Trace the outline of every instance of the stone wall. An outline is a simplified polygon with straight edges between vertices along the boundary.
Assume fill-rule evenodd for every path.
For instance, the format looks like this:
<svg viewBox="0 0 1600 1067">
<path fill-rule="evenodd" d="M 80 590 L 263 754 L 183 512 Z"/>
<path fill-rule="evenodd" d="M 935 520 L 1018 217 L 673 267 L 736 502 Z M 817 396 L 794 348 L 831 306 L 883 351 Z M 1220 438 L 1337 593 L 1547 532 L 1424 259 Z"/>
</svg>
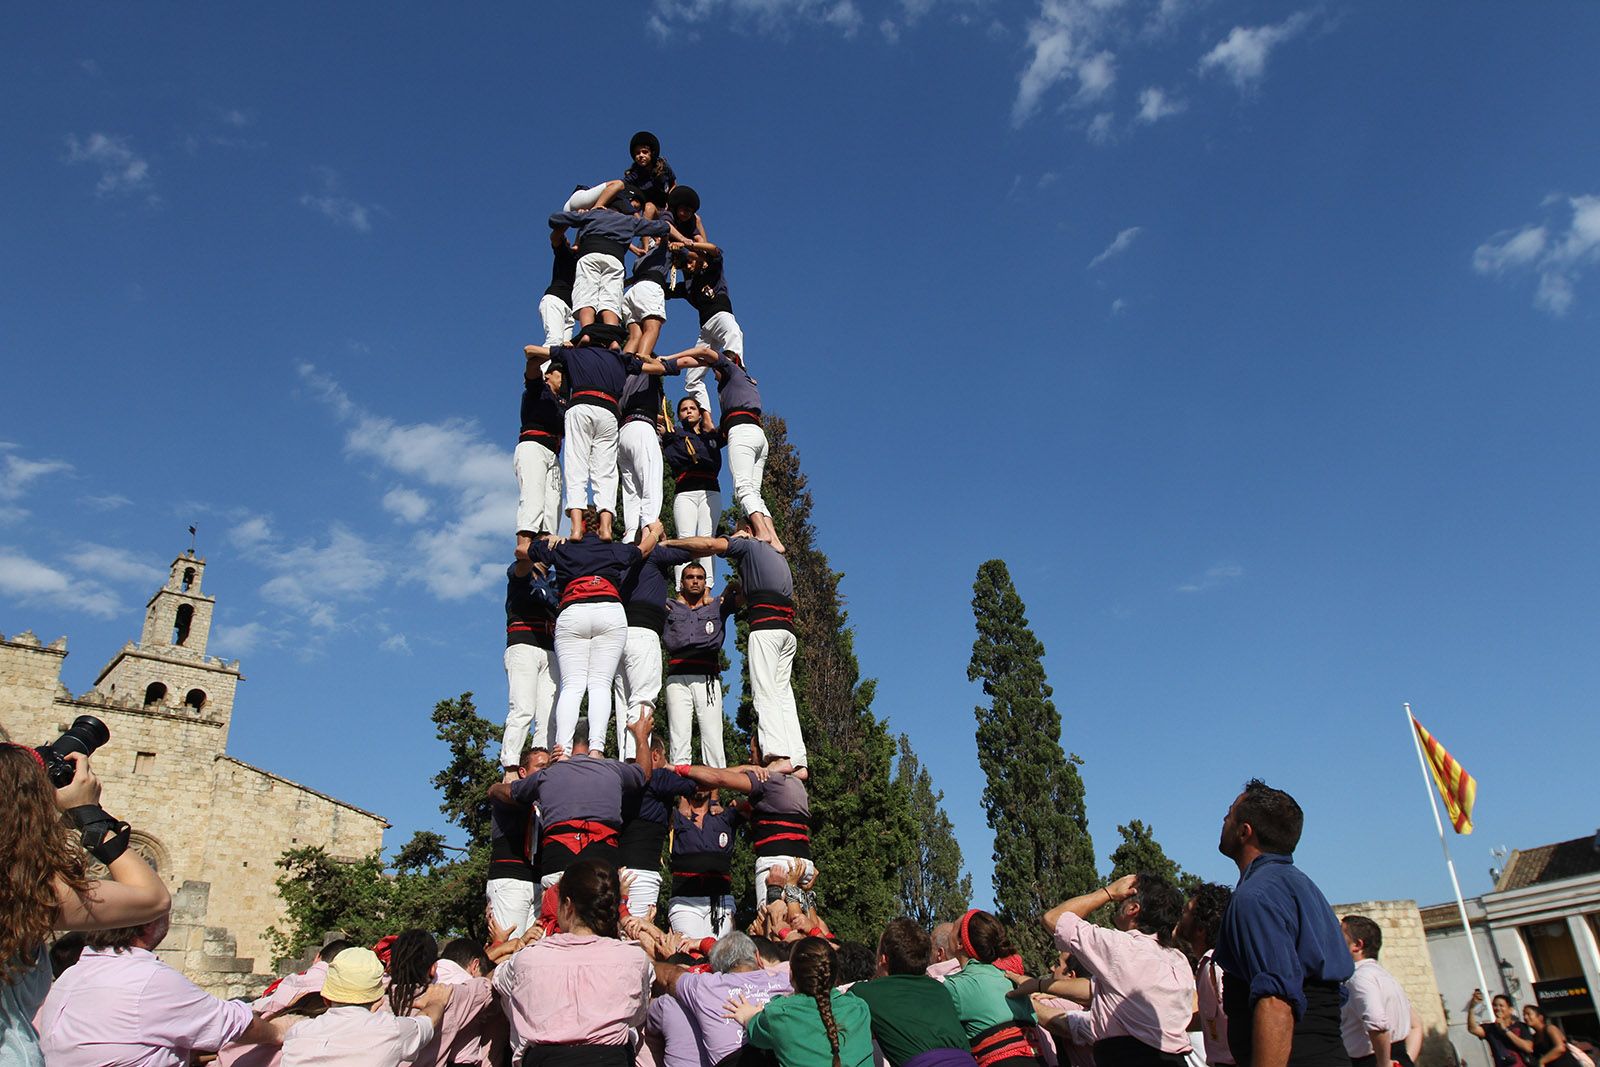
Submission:
<svg viewBox="0 0 1600 1067">
<path fill-rule="evenodd" d="M 1360 914 L 1376 921 L 1384 936 L 1378 960 L 1399 982 L 1409 998 L 1414 1015 L 1412 1024 L 1424 1027 L 1424 1041 L 1419 1067 L 1444 1067 L 1456 1061 L 1447 1038 L 1447 1023 L 1421 917 L 1415 900 L 1392 900 L 1388 901 L 1366 901 L 1333 907 L 1337 916 Z"/>
</svg>

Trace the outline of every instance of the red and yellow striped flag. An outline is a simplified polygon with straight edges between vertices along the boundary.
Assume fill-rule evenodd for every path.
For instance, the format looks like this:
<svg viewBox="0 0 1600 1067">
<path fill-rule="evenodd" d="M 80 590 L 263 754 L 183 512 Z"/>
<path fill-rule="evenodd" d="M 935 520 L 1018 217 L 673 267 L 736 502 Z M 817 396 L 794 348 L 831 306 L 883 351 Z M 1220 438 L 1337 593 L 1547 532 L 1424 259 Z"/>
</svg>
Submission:
<svg viewBox="0 0 1600 1067">
<path fill-rule="evenodd" d="M 1476 781 L 1412 715 L 1411 721 L 1419 739 L 1437 787 L 1445 803 L 1450 820 L 1457 834 L 1470 834 L 1473 828 L 1471 818 L 1476 792 Z"/>
</svg>

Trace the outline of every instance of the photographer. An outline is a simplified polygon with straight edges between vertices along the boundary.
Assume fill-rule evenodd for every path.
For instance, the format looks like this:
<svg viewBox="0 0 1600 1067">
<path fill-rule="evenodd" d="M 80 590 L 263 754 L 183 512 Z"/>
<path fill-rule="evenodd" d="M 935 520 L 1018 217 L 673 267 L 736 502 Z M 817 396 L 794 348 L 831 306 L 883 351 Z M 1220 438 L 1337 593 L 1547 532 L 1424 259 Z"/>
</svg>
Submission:
<svg viewBox="0 0 1600 1067">
<path fill-rule="evenodd" d="M 100 931 L 150 922 L 166 915 L 171 903 L 166 885 L 136 853 L 127 851 L 128 829 L 99 807 L 101 787 L 85 755 L 76 751 L 59 756 L 73 764 L 73 778 L 58 789 L 52 785 L 43 755 L 31 747 L 0 742 L 0 796 L 11 797 L 6 827 L 0 838 L 0 1025 L 0 1062 L 35 1065 L 43 1063 L 31 1021 L 50 989 L 51 973 L 45 942 L 51 931 Z M 109 868 L 110 880 L 88 880 L 81 844 Z M 65 812 L 77 829 L 62 822 Z"/>
</svg>

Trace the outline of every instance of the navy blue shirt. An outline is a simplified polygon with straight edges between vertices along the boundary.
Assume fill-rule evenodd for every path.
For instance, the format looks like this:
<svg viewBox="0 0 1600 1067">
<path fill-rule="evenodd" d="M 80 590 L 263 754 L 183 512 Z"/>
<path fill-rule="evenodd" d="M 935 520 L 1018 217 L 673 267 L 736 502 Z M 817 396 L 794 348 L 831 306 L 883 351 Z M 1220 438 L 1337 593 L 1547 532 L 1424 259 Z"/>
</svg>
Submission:
<svg viewBox="0 0 1600 1067">
<path fill-rule="evenodd" d="M 637 236 L 665 237 L 670 233 L 667 219 L 646 220 L 642 215 L 628 215 L 605 207 L 591 210 L 578 212 L 558 212 L 549 216 L 549 225 L 554 228 L 573 226 L 578 229 L 578 256 L 595 253 L 610 255 L 621 261 L 626 253 L 631 240 Z"/>
<path fill-rule="evenodd" d="M 642 558 L 637 546 L 616 542 L 606 542 L 591 534 L 580 541 L 560 541 L 551 549 L 543 539 L 534 538 L 528 553 L 532 559 L 555 567 L 561 592 L 557 613 L 574 603 L 621 602 L 620 589 L 623 577 L 629 566 Z"/>
<path fill-rule="evenodd" d="M 629 625 L 652 630 L 659 636 L 663 633 L 667 615 L 668 588 L 667 573 L 678 565 L 687 563 L 695 557 L 683 548 L 656 547 L 648 557 L 642 557 L 625 571 L 619 587 Z"/>
<path fill-rule="evenodd" d="M 696 310 L 702 325 L 714 315 L 722 311 L 732 312 L 732 306 L 721 255 L 711 255 L 708 264 L 699 271 L 688 274 L 682 283 L 673 289 L 669 295 L 687 300 Z"/>
<path fill-rule="evenodd" d="M 652 770 L 645 779 L 643 788 L 625 793 L 623 805 L 623 827 L 619 840 L 619 865 L 639 870 L 657 871 L 660 863 L 662 847 L 666 840 L 672 807 L 678 798 L 694 795 L 696 784 L 668 767 Z"/>
<path fill-rule="evenodd" d="M 669 864 L 673 877 L 671 896 L 700 897 L 719 897 L 729 892 L 731 885 L 729 877 L 736 833 L 743 820 L 735 809 L 725 808 L 718 810 L 713 808 L 704 814 L 700 825 L 680 810 L 671 815 L 672 843 Z"/>
<path fill-rule="evenodd" d="M 655 204 L 660 207 L 665 207 L 667 202 L 667 193 L 677 184 L 674 171 L 665 159 L 653 159 L 648 167 L 642 168 L 636 163 L 630 165 L 623 175 L 623 182 L 638 189 L 642 202 Z"/>
<path fill-rule="evenodd" d="M 663 457 L 667 467 L 675 474 L 676 491 L 701 490 L 720 490 L 719 474 L 722 468 L 721 445 L 720 437 L 715 433 L 704 434 L 682 427 L 665 435 L 662 440 Z"/>
<path fill-rule="evenodd" d="M 638 421 L 648 421 L 653 431 L 664 406 L 665 394 L 661 376 L 646 373 L 641 370 L 629 374 L 619 401 L 620 413 L 623 422 Z"/>
<path fill-rule="evenodd" d="M 721 425 L 724 436 L 731 427 L 746 423 L 759 424 L 762 404 L 756 381 L 748 375 L 744 368 L 724 354 L 711 366 L 717 378 Z"/>
<path fill-rule="evenodd" d="M 564 414 L 562 404 L 549 388 L 542 375 L 536 373 L 532 379 L 524 377 L 524 387 L 520 409 L 521 429 L 518 442 L 532 441 L 558 454 L 564 432 Z"/>
<path fill-rule="evenodd" d="M 636 257 L 633 274 L 628 280 L 629 285 L 644 281 L 649 281 L 661 285 L 665 290 L 670 266 L 670 250 L 666 241 L 658 240 L 655 244 L 644 256 Z"/>
<path fill-rule="evenodd" d="M 629 374 L 641 372 L 643 363 L 635 354 L 598 346 L 586 345 L 579 347 L 558 347 L 551 350 L 551 362 L 563 370 L 563 386 L 568 404 L 593 404 L 617 414 Z"/>
<path fill-rule="evenodd" d="M 554 259 L 550 284 L 545 291 L 545 295 L 555 296 L 570 306 L 572 300 L 577 258 L 577 254 L 565 240 L 561 240 L 553 249 Z"/>
<path fill-rule="evenodd" d="M 1290 855 L 1265 853 L 1252 862 L 1237 885 L 1221 924 L 1214 958 L 1227 974 L 1248 986 L 1251 1005 L 1264 996 L 1275 996 L 1290 1003 L 1298 1020 L 1307 1007 L 1305 983 L 1340 984 L 1353 975 L 1354 963 L 1330 903 L 1306 874 L 1294 866 Z"/>
<path fill-rule="evenodd" d="M 529 644 L 553 651 L 553 636 L 558 595 L 558 586 L 553 570 L 547 569 L 546 575 L 541 578 L 532 570 L 525 576 L 518 576 L 515 563 L 507 568 L 508 587 L 505 604 L 507 638 L 506 645 Z"/>
</svg>

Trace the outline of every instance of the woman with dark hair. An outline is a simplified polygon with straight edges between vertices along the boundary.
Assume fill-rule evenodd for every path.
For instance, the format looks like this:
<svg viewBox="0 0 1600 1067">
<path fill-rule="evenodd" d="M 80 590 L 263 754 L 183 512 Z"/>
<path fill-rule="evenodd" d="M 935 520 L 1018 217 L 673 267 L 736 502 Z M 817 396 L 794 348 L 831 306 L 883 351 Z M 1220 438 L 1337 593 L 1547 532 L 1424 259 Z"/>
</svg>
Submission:
<svg viewBox="0 0 1600 1067">
<path fill-rule="evenodd" d="M 557 888 L 557 922 L 559 930 L 519 950 L 495 970 L 492 983 L 505 1002 L 520 1048 L 514 1050 L 518 1067 L 631 1067 L 635 1034 L 644 1024 L 654 970 L 648 957 L 636 943 L 620 940 L 619 917 L 622 895 L 616 868 L 602 861 L 588 858 L 568 866 Z"/>
<path fill-rule="evenodd" d="M 1578 1061 L 1569 1047 L 1563 1030 L 1554 1023 L 1548 1021 L 1543 1011 L 1531 1003 L 1523 1006 L 1523 1021 L 1533 1033 L 1533 1042 L 1532 1060 L 1534 1067 L 1578 1067 Z"/>
<path fill-rule="evenodd" d="M 623 174 L 622 181 L 637 190 L 644 205 L 647 218 L 655 218 L 667 205 L 667 195 L 677 185 L 674 171 L 662 156 L 659 139 L 649 131 L 639 131 L 632 136 L 629 148 L 631 164 Z"/>
<path fill-rule="evenodd" d="M 1467 1005 L 1466 1012 L 1468 1033 L 1487 1042 L 1492 1067 L 1527 1067 L 1533 1055 L 1532 1032 L 1517 1016 L 1513 1002 L 1505 994 L 1497 994 L 1492 999 L 1492 1019 L 1481 1023 L 1477 1020 L 1483 999 L 1482 991 L 1475 989 Z"/>
<path fill-rule="evenodd" d="M 1232 1067 L 1235 1061 L 1227 1040 L 1227 1018 L 1222 1001 L 1222 972 L 1214 957 L 1219 929 L 1232 894 L 1228 887 L 1212 883 L 1202 883 L 1191 892 L 1175 931 L 1177 939 L 1186 943 L 1193 963 L 1197 990 L 1197 1008 L 1195 1018 L 1203 1035 L 1204 1057 L 1209 1067 Z"/>
<path fill-rule="evenodd" d="M 873 1060 L 870 1010 L 862 999 L 834 989 L 834 949 L 822 938 L 808 936 L 796 944 L 790 956 L 790 974 L 795 993 L 772 998 L 764 1006 L 750 1003 L 737 993 L 725 1004 L 726 1017 L 743 1024 L 750 1046 L 774 1052 L 780 1067 L 864 1067 Z"/>
<path fill-rule="evenodd" d="M 1174 946 L 1174 929 L 1183 913 L 1184 899 L 1173 884 L 1157 874 L 1143 873 L 1123 877 L 1105 887 L 1066 901 L 1046 913 L 1042 922 L 1053 934 L 1057 948 L 1074 954 L 1095 982 L 1089 1003 L 1097 1067 L 1181 1067 L 1192 1048 L 1187 1031 L 1196 1007 L 1196 982 L 1187 957 Z M 1113 905 L 1113 930 L 1088 923 L 1087 916 L 1108 903 Z M 1087 989 L 1051 990 L 1081 1001 Z"/>
<path fill-rule="evenodd" d="M 944 980 L 979 1067 L 1036 1067 L 1040 1063 L 1032 1034 L 1034 1012 L 1029 999 L 1009 996 L 1015 985 L 1010 975 L 1022 975 L 1022 962 L 1007 935 L 1004 925 L 991 913 L 970 909 L 957 924 L 955 957 L 962 967 Z"/>
<path fill-rule="evenodd" d="M 128 850 L 129 828 L 99 807 L 101 788 L 87 757 L 75 752 L 65 757 L 75 764 L 73 781 L 58 789 L 52 785 L 41 755 L 30 747 L 4 742 L 0 744 L 0 795 L 8 798 L 6 833 L 0 836 L 0 1063 L 36 1067 L 44 1063 L 31 1021 L 50 990 L 52 973 L 45 941 L 52 931 L 95 931 L 142 925 L 166 915 L 171 898 L 164 883 L 137 853 Z M 109 869 L 110 880 L 89 880 L 80 844 Z M 61 818 L 65 812 L 76 831 Z"/>
<path fill-rule="evenodd" d="M 722 468 L 722 444 L 712 415 L 693 397 L 684 397 L 677 405 L 678 427 L 664 433 L 661 442 L 664 461 L 674 477 L 675 489 L 673 508 L 676 537 L 714 536 L 722 510 L 720 475 Z M 705 588 L 708 592 L 714 587 L 713 556 L 697 559 L 706 574 Z M 683 567 L 679 566 L 674 579 L 680 584 Z"/>
</svg>

